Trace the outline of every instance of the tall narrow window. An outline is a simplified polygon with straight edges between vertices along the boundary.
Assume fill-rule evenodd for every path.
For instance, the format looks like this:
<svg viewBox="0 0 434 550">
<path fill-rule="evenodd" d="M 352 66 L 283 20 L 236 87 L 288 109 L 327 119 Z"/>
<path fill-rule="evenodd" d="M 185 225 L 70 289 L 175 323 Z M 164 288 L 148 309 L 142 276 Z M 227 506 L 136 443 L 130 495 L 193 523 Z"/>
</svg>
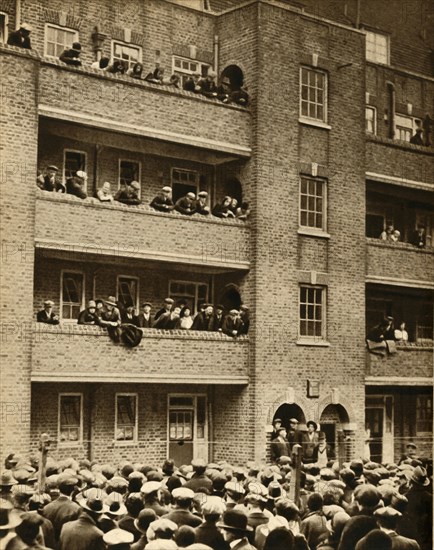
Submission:
<svg viewBox="0 0 434 550">
<path fill-rule="evenodd" d="M 366 59 L 375 63 L 389 64 L 389 37 L 386 35 L 374 32 L 368 31 L 366 33 Z"/>
<path fill-rule="evenodd" d="M 374 134 L 375 136 L 376 132 L 376 108 L 371 106 L 366 106 L 365 109 L 365 127 L 366 133 Z"/>
<path fill-rule="evenodd" d="M 324 231 L 326 230 L 326 181 L 312 178 L 302 177 L 300 183 L 300 227 L 316 229 Z"/>
<path fill-rule="evenodd" d="M 82 171 L 86 172 L 87 164 L 87 158 L 86 153 L 82 151 L 70 150 L 64 150 L 64 178 L 65 180 L 74 176 L 77 171 Z"/>
<path fill-rule="evenodd" d="M 78 33 L 74 30 L 49 24 L 47 24 L 45 30 L 45 56 L 59 57 L 64 50 L 71 47 L 73 42 L 78 41 Z"/>
<path fill-rule="evenodd" d="M 432 434 L 433 424 L 433 406 L 432 397 L 429 395 L 418 395 L 416 398 L 416 431 L 418 434 L 423 433 L 428 433 Z"/>
<path fill-rule="evenodd" d="M 119 276 L 117 283 L 117 290 L 118 300 L 126 307 L 129 305 L 138 306 L 139 296 L 139 279 L 135 277 Z"/>
<path fill-rule="evenodd" d="M 59 394 L 59 423 L 58 427 L 59 443 L 65 444 L 82 443 L 83 416 L 82 405 L 83 394 Z"/>
<path fill-rule="evenodd" d="M 0 43 L 6 43 L 8 38 L 8 15 L 2 12 L 0 12 Z"/>
<path fill-rule="evenodd" d="M 137 410 L 138 398 L 137 394 L 116 394 L 115 430 L 115 437 L 116 441 L 137 441 L 137 431 L 138 419 Z"/>
<path fill-rule="evenodd" d="M 78 319 L 79 313 L 84 306 L 84 275 L 80 272 L 74 272 L 62 271 L 61 276 L 61 295 L 60 299 L 61 307 L 61 315 L 63 320 L 74 320 Z"/>
<path fill-rule="evenodd" d="M 325 72 L 306 67 L 301 67 L 300 76 L 300 116 L 306 118 L 312 119 L 324 122 L 327 122 L 327 76 Z"/>
<path fill-rule="evenodd" d="M 300 289 L 299 320 L 299 330 L 301 338 L 314 339 L 316 340 L 325 338 L 325 289 L 321 287 L 302 285 Z"/>
</svg>

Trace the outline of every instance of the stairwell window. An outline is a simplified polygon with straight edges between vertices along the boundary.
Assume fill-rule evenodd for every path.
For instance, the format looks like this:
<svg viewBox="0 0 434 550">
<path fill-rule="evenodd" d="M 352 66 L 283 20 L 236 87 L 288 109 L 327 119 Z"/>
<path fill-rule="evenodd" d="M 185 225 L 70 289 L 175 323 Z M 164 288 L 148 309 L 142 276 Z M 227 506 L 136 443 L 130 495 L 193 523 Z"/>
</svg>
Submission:
<svg viewBox="0 0 434 550">
<path fill-rule="evenodd" d="M 429 395 L 418 395 L 416 398 L 416 429 L 417 435 L 426 434 L 432 434 L 433 424 L 433 406 L 432 397 Z"/>
<path fill-rule="evenodd" d="M 300 117 L 323 122 L 327 122 L 327 74 L 323 71 L 308 67 L 301 67 L 300 72 Z"/>
<path fill-rule="evenodd" d="M 365 109 L 365 132 L 371 134 L 376 135 L 377 131 L 377 111 L 375 107 L 370 106 L 366 106 Z"/>
<path fill-rule="evenodd" d="M 61 318 L 63 321 L 68 320 L 77 320 L 80 312 L 84 307 L 84 275 L 82 272 L 68 271 L 61 271 L 61 293 L 60 302 Z"/>
<path fill-rule="evenodd" d="M 390 45 L 389 36 L 379 33 L 370 31 L 366 31 L 366 60 L 376 63 L 389 64 L 390 52 Z"/>
<path fill-rule="evenodd" d="M 313 229 L 321 231 L 326 231 L 326 193 L 327 189 L 325 180 L 305 177 L 302 177 L 300 183 L 300 227 Z"/>
<path fill-rule="evenodd" d="M 0 12 L 0 43 L 6 43 L 8 38 L 8 16 L 5 12 Z"/>
<path fill-rule="evenodd" d="M 138 408 L 138 394 L 124 394 L 118 393 L 116 397 L 115 424 L 115 438 L 117 442 L 137 442 L 138 424 L 138 416 L 137 412 Z"/>
<path fill-rule="evenodd" d="M 299 292 L 299 334 L 300 340 L 325 340 L 325 311 L 326 291 L 324 287 L 308 285 L 301 285 Z"/>
<path fill-rule="evenodd" d="M 66 445 L 70 445 L 81 444 L 83 439 L 83 395 L 78 393 L 61 393 L 59 396 L 59 411 L 58 424 L 59 444 Z"/>
<path fill-rule="evenodd" d="M 73 42 L 78 42 L 78 32 L 72 29 L 50 24 L 46 24 L 45 31 L 45 56 L 55 57 L 58 58 L 64 50 L 71 47 Z"/>
</svg>

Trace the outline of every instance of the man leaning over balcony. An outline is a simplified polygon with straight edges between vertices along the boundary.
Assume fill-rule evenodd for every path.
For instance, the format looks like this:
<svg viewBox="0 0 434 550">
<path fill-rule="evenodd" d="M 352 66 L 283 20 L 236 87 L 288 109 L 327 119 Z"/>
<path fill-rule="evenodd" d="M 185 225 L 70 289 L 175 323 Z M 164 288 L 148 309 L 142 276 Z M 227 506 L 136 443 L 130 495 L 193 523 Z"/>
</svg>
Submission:
<svg viewBox="0 0 434 550">
<path fill-rule="evenodd" d="M 143 310 L 143 312 L 139 314 L 138 319 L 139 324 L 138 326 L 142 328 L 151 328 L 152 326 L 151 308 L 152 308 L 151 304 L 149 302 L 145 302 L 142 306 Z"/>
<path fill-rule="evenodd" d="M 164 212 L 168 212 L 174 210 L 174 204 L 172 198 L 172 189 L 168 186 L 164 186 L 159 194 L 154 198 L 150 204 L 151 207 L 159 211 Z"/>
<path fill-rule="evenodd" d="M 37 185 L 40 189 L 45 191 L 54 192 L 65 193 L 65 188 L 58 177 L 57 174 L 59 170 L 57 166 L 53 165 L 49 165 L 46 170 L 46 174 L 39 174 L 37 178 Z"/>
<path fill-rule="evenodd" d="M 50 300 L 46 300 L 44 303 L 44 309 L 37 313 L 37 322 L 41 322 L 43 323 L 56 325 L 59 324 L 59 316 L 53 312 L 54 302 Z"/>
<path fill-rule="evenodd" d="M 182 214 L 187 215 L 192 215 L 196 212 L 195 205 L 195 200 L 196 198 L 194 193 L 188 192 L 185 196 L 178 199 L 175 205 L 175 209 Z"/>
<path fill-rule="evenodd" d="M 8 39 L 7 44 L 10 45 L 20 47 L 26 49 L 31 49 L 31 45 L 30 34 L 32 30 L 31 26 L 25 23 L 21 23 L 20 28 L 17 30 L 10 33 Z"/>
<path fill-rule="evenodd" d="M 96 302 L 93 300 L 89 300 L 87 308 L 80 312 L 78 319 L 78 324 L 85 325 L 99 325 L 99 318 L 96 312 Z"/>
<path fill-rule="evenodd" d="M 87 180 L 87 176 L 86 172 L 82 171 L 77 171 L 75 175 L 67 180 L 66 185 L 66 189 L 67 193 L 78 197 L 82 199 L 87 198 L 87 194 L 84 190 Z"/>
</svg>

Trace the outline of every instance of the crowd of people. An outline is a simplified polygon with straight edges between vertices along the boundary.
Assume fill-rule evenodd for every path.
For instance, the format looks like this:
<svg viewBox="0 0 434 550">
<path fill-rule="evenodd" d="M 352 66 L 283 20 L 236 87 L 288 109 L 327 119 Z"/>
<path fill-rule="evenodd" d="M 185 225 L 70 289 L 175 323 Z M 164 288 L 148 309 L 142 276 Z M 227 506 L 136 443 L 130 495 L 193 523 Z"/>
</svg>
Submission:
<svg viewBox="0 0 434 550">
<path fill-rule="evenodd" d="M 427 244 L 427 234 L 425 225 L 421 224 L 418 224 L 417 228 L 410 237 L 409 242 L 418 248 L 425 248 Z M 383 241 L 390 243 L 396 243 L 401 241 L 401 233 L 399 230 L 395 229 L 393 224 L 389 224 L 381 234 L 379 238 Z"/>
<path fill-rule="evenodd" d="M 171 458 L 158 465 L 123 460 L 118 465 L 69 457 L 59 461 L 48 455 L 44 472 L 38 472 L 40 457 L 24 458 L 13 453 L 7 456 L 0 480 L 0 547 L 4 550 L 34 549 L 75 550 L 166 550 L 186 548 L 198 550 L 432 550 L 432 480 L 424 462 L 416 454 L 414 444 L 410 443 L 407 452 L 398 463 L 382 464 L 359 459 L 341 463 L 330 458 L 324 466 L 304 460 L 300 465 L 293 455 L 280 455 L 270 463 L 258 465 L 251 461 L 239 467 L 223 461 L 209 463 L 199 458 L 178 467 Z"/>
<path fill-rule="evenodd" d="M 175 303 L 173 299 L 169 297 L 164 300 L 163 307 L 154 314 L 152 312 L 152 304 L 148 302 L 142 303 L 142 312 L 136 313 L 134 304 L 130 302 L 124 304 L 111 295 L 105 300 L 90 300 L 85 309 L 80 312 L 78 319 L 78 324 L 99 326 L 107 329 L 112 337 L 118 342 L 122 332 L 122 325 L 132 325 L 141 329 L 151 328 L 165 330 L 192 330 L 197 331 L 220 332 L 235 337 L 248 334 L 250 323 L 248 306 L 242 304 L 239 309 L 231 309 L 228 313 L 221 304 L 200 303 L 196 315 L 185 301 L 181 300 Z M 44 308 L 37 313 L 37 322 L 55 325 L 60 323 L 59 315 L 54 311 L 54 302 L 47 299 L 44 303 Z"/>
<path fill-rule="evenodd" d="M 91 64 L 91 68 L 100 70 L 108 73 L 126 75 L 136 80 L 142 80 L 156 84 L 170 86 L 178 89 L 182 88 L 187 91 L 210 98 L 215 98 L 226 104 L 231 103 L 247 106 L 249 99 L 249 95 L 246 86 L 240 86 L 233 90 L 229 77 L 222 77 L 220 83 L 216 82 L 217 73 L 210 68 L 205 76 L 198 72 L 192 74 L 182 83 L 179 75 L 175 73 L 166 79 L 164 69 L 158 61 L 153 70 L 145 74 L 143 64 L 138 62 L 131 65 L 124 59 L 114 59 L 104 56 Z M 10 33 L 8 39 L 7 44 L 31 50 L 31 40 L 30 35 L 33 27 L 25 23 L 21 23 L 20 28 Z M 70 66 L 81 67 L 82 63 L 81 57 L 82 47 L 79 42 L 73 42 L 71 47 L 65 48 L 59 57 L 60 61 Z"/>
<path fill-rule="evenodd" d="M 238 205 L 238 201 L 235 197 L 226 196 L 212 208 L 208 205 L 208 191 L 202 190 L 197 193 L 189 192 L 174 202 L 171 186 L 164 186 L 151 202 L 150 206 L 154 209 L 161 212 L 169 212 L 176 211 L 184 215 L 191 216 L 197 214 L 204 216 L 210 215 L 221 218 L 247 220 L 250 214 L 249 204 L 245 201 Z M 74 175 L 67 179 L 63 184 L 58 176 L 59 168 L 55 165 L 49 165 L 44 173 L 40 172 L 37 176 L 36 183 L 39 188 L 44 191 L 70 194 L 84 200 L 88 197 L 86 191 L 88 175 L 83 171 L 76 171 Z M 128 205 L 142 205 L 140 194 L 141 185 L 137 180 L 129 183 L 122 182 L 114 195 L 111 183 L 106 181 L 96 192 L 94 198 L 105 203 L 119 202 Z"/>
</svg>

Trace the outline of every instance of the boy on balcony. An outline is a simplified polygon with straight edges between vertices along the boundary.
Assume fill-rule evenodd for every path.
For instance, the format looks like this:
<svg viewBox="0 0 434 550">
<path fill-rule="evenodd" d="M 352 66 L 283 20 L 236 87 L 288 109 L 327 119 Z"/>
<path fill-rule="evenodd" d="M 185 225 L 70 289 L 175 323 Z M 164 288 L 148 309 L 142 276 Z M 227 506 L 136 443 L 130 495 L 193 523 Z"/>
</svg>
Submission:
<svg viewBox="0 0 434 550">
<path fill-rule="evenodd" d="M 159 211 L 164 212 L 168 212 L 174 210 L 174 204 L 172 198 L 172 190 L 170 186 L 166 186 L 162 188 L 161 193 L 154 198 L 150 204 L 151 207 Z"/>
<path fill-rule="evenodd" d="M 86 172 L 82 171 L 77 171 L 75 176 L 68 179 L 66 183 L 66 191 L 67 193 L 78 197 L 82 199 L 86 199 L 87 195 L 84 189 L 86 185 L 87 180 L 87 176 Z"/>
<path fill-rule="evenodd" d="M 65 187 L 57 176 L 59 170 L 57 166 L 53 165 L 49 165 L 45 175 L 39 174 L 37 178 L 37 186 L 44 191 L 65 193 Z"/>
<path fill-rule="evenodd" d="M 194 193 L 188 192 L 185 196 L 178 199 L 175 205 L 175 209 L 182 214 L 187 215 L 193 215 L 195 212 L 195 200 L 196 198 Z"/>
<path fill-rule="evenodd" d="M 59 316 L 53 312 L 54 302 L 50 300 L 46 300 L 44 303 L 44 309 L 37 313 L 37 322 L 41 322 L 43 323 L 56 325 L 59 324 Z"/>
</svg>

